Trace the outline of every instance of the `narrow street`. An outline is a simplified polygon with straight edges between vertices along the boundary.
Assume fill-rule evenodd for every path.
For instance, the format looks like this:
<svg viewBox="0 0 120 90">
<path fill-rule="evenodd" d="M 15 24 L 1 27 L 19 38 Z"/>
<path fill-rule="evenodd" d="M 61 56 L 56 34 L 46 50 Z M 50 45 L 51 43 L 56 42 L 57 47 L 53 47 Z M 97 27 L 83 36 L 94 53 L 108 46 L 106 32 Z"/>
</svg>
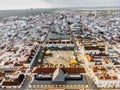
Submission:
<svg viewBox="0 0 120 90">
<path fill-rule="evenodd" d="M 77 42 L 77 47 L 78 45 L 80 50 L 78 51 L 80 51 L 79 58 L 81 60 L 83 60 L 83 64 L 82 64 L 85 69 L 86 73 L 86 77 L 89 87 L 93 90 L 98 90 L 94 83 L 92 79 L 87 65 L 86 66 L 85 58 L 86 60 L 85 55 L 85 53 L 84 48 L 81 42 L 80 44 L 78 43 Z"/>
<path fill-rule="evenodd" d="M 32 79 L 30 76 L 27 76 L 25 80 L 23 85 L 20 90 L 29 90 L 28 87 L 29 89 L 29 85 Z"/>
</svg>

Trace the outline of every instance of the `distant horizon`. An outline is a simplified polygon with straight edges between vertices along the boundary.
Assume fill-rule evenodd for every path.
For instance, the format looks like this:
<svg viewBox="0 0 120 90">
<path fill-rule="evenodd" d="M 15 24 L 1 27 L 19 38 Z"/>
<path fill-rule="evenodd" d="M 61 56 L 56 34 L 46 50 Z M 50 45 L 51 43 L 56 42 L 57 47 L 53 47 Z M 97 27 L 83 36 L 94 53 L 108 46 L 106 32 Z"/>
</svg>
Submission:
<svg viewBox="0 0 120 90">
<path fill-rule="evenodd" d="M 61 8 L 65 9 L 64 8 L 68 9 L 71 8 L 69 9 L 73 8 L 73 9 L 75 8 L 78 9 L 76 8 L 80 9 L 78 8 L 85 9 L 96 9 L 94 8 L 99 9 L 100 7 L 100 9 L 104 8 L 102 9 L 112 9 L 110 8 L 116 9 L 120 9 L 120 6 L 112 6 L 114 7 L 109 6 L 111 7 L 101 6 L 99 7 L 57 7 L 43 8 L 23 8 L 9 9 L 0 9 L 0 11 L 14 10 L 28 10 L 41 9 L 63 9 Z"/>
<path fill-rule="evenodd" d="M 112 8 L 116 7 L 120 7 L 120 0 L 0 0 L 0 10 L 12 10 L 29 9 L 33 8 L 34 9 L 38 8 L 41 9 L 46 8 L 44 9 L 48 8 L 46 9 L 57 8 L 66 8 L 73 7 L 73 8 L 77 7 L 81 7 L 88 8 L 86 7 L 90 8 L 95 7 L 93 8 L 97 7 L 95 8 L 99 7 L 103 7 L 107 8 L 111 7 Z"/>
</svg>

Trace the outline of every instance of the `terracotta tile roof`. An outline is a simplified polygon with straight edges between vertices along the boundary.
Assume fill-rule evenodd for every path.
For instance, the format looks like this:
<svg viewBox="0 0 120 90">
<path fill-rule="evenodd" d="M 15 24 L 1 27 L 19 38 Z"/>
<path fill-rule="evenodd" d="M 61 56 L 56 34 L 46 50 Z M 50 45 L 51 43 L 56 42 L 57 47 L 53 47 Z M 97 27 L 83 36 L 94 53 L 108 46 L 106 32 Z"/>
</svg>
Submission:
<svg viewBox="0 0 120 90">
<path fill-rule="evenodd" d="M 104 78 L 104 76 L 98 76 L 98 80 L 99 79 L 103 80 Z"/>
<path fill-rule="evenodd" d="M 5 73 L 12 73 L 16 71 L 17 70 L 4 70 Z"/>
<path fill-rule="evenodd" d="M 21 62 L 17 62 L 13 65 L 16 66 L 22 66 L 24 64 Z"/>
<path fill-rule="evenodd" d="M 79 68 L 70 68 L 66 67 L 68 68 L 62 68 L 62 70 L 66 73 L 85 73 L 85 69 L 83 68 L 77 67 Z"/>
<path fill-rule="evenodd" d="M 2 82 L 2 85 L 5 86 L 16 86 L 20 85 L 24 78 L 24 75 L 22 74 L 16 79 L 9 79 Z"/>
<path fill-rule="evenodd" d="M 4 86 L 8 86 L 19 85 L 19 83 L 15 80 L 11 80 L 7 81 L 3 81 L 2 85 Z"/>
<path fill-rule="evenodd" d="M 99 47 L 97 46 L 85 46 L 85 50 L 99 50 Z"/>
<path fill-rule="evenodd" d="M 100 65 L 96 65 L 92 67 L 93 69 L 93 71 L 99 70 L 103 71 L 107 71 L 108 70 L 104 67 Z"/>
<path fill-rule="evenodd" d="M 19 72 L 17 71 L 11 74 L 13 76 L 18 76 Z"/>
<path fill-rule="evenodd" d="M 42 73 L 53 73 L 56 69 L 56 67 L 45 67 L 47 68 L 41 67 L 35 67 L 32 72 L 35 73 L 41 74 Z M 66 73 L 85 73 L 85 69 L 83 68 L 78 68 L 80 67 L 76 68 L 62 67 L 64 68 L 60 68 Z"/>
<path fill-rule="evenodd" d="M 54 72 L 56 68 L 47 68 L 35 67 L 32 72 L 35 73 L 41 74 L 42 73 L 53 73 Z"/>
<path fill-rule="evenodd" d="M 17 70 L 20 71 L 24 73 L 25 73 L 27 68 L 24 66 L 21 67 Z"/>
<path fill-rule="evenodd" d="M 112 61 L 107 58 L 104 59 L 104 60 L 106 64 L 112 63 Z"/>
<path fill-rule="evenodd" d="M 107 69 L 103 67 L 100 69 L 103 71 L 107 71 Z"/>
<path fill-rule="evenodd" d="M 110 76 L 104 76 L 105 79 L 112 79 L 112 77 Z"/>
<path fill-rule="evenodd" d="M 13 61 L 9 61 L 8 64 L 13 64 L 14 62 Z"/>
<path fill-rule="evenodd" d="M 104 53 L 100 53 L 98 54 L 94 54 L 94 56 L 109 56 L 109 55 Z"/>
<path fill-rule="evenodd" d="M 114 75 L 114 76 L 111 77 L 115 80 L 119 79 L 118 78 L 118 77 Z"/>
</svg>

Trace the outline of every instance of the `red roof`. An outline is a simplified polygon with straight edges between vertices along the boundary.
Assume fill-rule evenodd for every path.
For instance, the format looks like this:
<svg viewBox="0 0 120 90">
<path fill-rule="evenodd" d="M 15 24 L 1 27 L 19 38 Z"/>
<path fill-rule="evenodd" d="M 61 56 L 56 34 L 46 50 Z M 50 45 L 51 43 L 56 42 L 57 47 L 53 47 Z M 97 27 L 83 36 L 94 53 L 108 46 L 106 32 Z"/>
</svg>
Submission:
<svg viewBox="0 0 120 90">
<path fill-rule="evenodd" d="M 14 62 L 13 61 L 9 61 L 8 64 L 13 64 Z"/>
<path fill-rule="evenodd" d="M 53 73 L 56 69 L 56 67 L 35 67 L 32 72 L 35 73 L 41 74 L 42 73 Z M 61 69 L 66 73 L 85 73 L 85 69 L 81 67 L 77 67 L 73 68 L 74 67 L 70 68 L 72 67 L 62 67 Z"/>
<path fill-rule="evenodd" d="M 13 65 L 16 66 L 22 66 L 24 64 L 21 62 L 17 62 Z"/>
<path fill-rule="evenodd" d="M 27 68 L 24 66 L 23 66 L 18 69 L 18 70 L 24 73 L 25 73 Z"/>
</svg>

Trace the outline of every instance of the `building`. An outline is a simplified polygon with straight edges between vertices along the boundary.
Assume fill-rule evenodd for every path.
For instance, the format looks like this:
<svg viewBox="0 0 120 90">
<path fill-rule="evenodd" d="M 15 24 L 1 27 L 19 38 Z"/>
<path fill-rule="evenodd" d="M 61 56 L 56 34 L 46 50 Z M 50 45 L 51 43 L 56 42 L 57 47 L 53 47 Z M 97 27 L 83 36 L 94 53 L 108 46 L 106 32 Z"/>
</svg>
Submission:
<svg viewBox="0 0 120 90">
<path fill-rule="evenodd" d="M 75 68 L 69 67 L 50 67 L 52 68 L 48 67 L 47 68 L 45 67 L 38 67 L 34 68 L 32 72 L 33 72 L 33 77 L 32 81 L 29 86 L 30 89 L 35 88 L 46 88 L 46 89 L 53 86 L 55 88 L 60 87 L 58 88 L 63 87 L 65 88 L 65 86 L 71 86 L 71 85 L 77 87 L 86 87 L 87 89 L 88 85 L 87 83 L 84 74 L 85 76 L 85 72 L 84 68 L 78 67 L 73 67 Z M 72 88 L 74 87 L 70 87 Z"/>
<path fill-rule="evenodd" d="M 74 42 L 71 36 L 69 35 L 53 34 L 49 36 L 49 38 L 46 42 L 46 47 L 54 49 L 57 48 L 59 49 L 64 48 L 74 48 Z"/>
<path fill-rule="evenodd" d="M 119 70 L 116 68 L 115 67 L 111 68 L 104 67 L 103 65 L 96 65 L 92 66 L 92 68 L 90 69 L 90 73 L 92 78 L 94 82 L 98 89 L 99 88 L 115 88 L 113 89 L 117 88 L 120 88 L 120 77 Z"/>
</svg>

